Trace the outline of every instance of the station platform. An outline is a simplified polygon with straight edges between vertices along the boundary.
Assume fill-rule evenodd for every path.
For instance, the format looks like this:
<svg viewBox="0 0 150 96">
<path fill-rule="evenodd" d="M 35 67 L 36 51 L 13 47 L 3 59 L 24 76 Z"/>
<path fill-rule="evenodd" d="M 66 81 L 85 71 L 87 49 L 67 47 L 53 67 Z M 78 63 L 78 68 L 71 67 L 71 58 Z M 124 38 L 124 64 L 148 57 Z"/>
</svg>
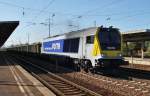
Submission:
<svg viewBox="0 0 150 96">
<path fill-rule="evenodd" d="M 31 75 L 19 65 L 15 64 L 15 62 L 12 63 L 0 54 L 0 84 L 0 96 L 57 96 L 47 88 L 35 78 Z"/>
<path fill-rule="evenodd" d="M 143 58 L 139 58 L 131 57 L 133 58 L 129 57 L 124 57 L 125 61 L 129 61 L 130 64 L 137 64 L 142 65 L 146 65 L 150 66 L 150 59 L 146 58 L 142 59 Z"/>
</svg>

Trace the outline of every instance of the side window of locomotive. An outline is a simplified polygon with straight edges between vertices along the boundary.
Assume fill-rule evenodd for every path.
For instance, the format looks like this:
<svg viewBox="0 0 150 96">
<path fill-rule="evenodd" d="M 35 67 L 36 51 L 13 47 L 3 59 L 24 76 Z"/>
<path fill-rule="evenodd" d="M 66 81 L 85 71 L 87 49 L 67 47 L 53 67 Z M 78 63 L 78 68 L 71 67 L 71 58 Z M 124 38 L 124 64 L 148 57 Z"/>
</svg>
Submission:
<svg viewBox="0 0 150 96">
<path fill-rule="evenodd" d="M 70 52 L 77 53 L 78 52 L 79 44 L 79 38 L 73 38 L 75 39 L 71 39 L 71 43 L 70 46 L 71 44 L 70 48 Z"/>
<path fill-rule="evenodd" d="M 94 42 L 94 35 L 90 35 L 92 36 L 87 36 L 86 39 L 86 44 L 93 44 Z"/>
<path fill-rule="evenodd" d="M 74 38 L 72 39 L 66 39 L 64 42 L 64 52 L 78 53 L 79 45 L 79 38 Z"/>
<path fill-rule="evenodd" d="M 64 45 L 63 52 L 69 52 L 70 48 L 70 41 L 71 40 L 68 39 L 64 40 Z"/>
</svg>

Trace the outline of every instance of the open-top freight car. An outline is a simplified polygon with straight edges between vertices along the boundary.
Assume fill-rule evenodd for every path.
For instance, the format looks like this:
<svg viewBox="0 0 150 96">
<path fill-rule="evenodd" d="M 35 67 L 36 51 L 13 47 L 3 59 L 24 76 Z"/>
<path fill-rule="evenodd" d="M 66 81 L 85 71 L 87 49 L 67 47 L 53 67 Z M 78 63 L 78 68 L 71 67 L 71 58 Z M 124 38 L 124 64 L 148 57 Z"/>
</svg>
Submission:
<svg viewBox="0 0 150 96">
<path fill-rule="evenodd" d="M 33 53 L 40 54 L 41 52 L 41 44 L 39 41 L 38 43 L 28 44 L 24 44 L 12 46 L 8 48 L 7 47 L 7 51 L 12 51 L 19 52 L 22 53 L 20 52 L 25 53 Z"/>
</svg>

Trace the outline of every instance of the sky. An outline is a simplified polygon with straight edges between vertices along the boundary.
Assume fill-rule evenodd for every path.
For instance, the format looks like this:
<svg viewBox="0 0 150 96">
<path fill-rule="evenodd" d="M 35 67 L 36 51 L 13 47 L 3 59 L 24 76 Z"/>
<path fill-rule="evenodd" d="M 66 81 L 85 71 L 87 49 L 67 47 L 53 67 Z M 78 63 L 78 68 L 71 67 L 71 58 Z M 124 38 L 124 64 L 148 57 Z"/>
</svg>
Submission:
<svg viewBox="0 0 150 96">
<path fill-rule="evenodd" d="M 120 29 L 121 32 L 130 31 L 128 30 L 146 29 L 150 28 L 150 8 L 149 3 L 150 5 L 150 0 L 0 0 L 0 10 L 1 14 L 0 17 L 0 21 L 20 21 L 19 25 L 6 42 L 4 46 L 8 46 L 27 43 L 29 37 L 29 43 L 40 42 L 49 35 L 49 18 L 50 20 L 50 32 L 51 36 L 69 32 L 70 31 L 77 30 L 85 28 L 97 26 L 101 26 L 102 25 L 106 27 L 113 26 Z"/>
</svg>

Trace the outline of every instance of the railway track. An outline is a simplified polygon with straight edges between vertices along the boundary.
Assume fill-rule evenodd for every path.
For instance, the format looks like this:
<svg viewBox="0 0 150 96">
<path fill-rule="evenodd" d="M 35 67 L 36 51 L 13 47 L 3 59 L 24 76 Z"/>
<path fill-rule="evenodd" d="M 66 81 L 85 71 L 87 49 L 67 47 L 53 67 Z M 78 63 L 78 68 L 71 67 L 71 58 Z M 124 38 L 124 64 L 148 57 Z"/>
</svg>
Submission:
<svg viewBox="0 0 150 96">
<path fill-rule="evenodd" d="M 133 78 L 132 80 L 124 79 L 109 77 L 101 75 L 96 74 L 92 75 L 87 73 L 88 74 L 82 74 L 88 77 L 90 77 L 96 80 L 105 84 L 106 85 L 110 85 L 106 87 L 106 86 L 104 87 L 109 88 L 111 85 L 111 88 L 119 93 L 120 93 L 126 96 L 149 96 L 150 94 L 150 81 L 148 80 Z"/>
<path fill-rule="evenodd" d="M 73 73 L 71 73 L 67 74 L 73 77 L 71 78 L 77 78 L 81 80 L 83 78 L 86 80 L 83 82 L 89 82 L 89 78 L 93 83 L 94 81 L 96 86 L 99 85 L 103 85 L 99 87 L 104 87 L 106 89 L 111 89 L 111 90 L 123 95 L 128 96 L 149 96 L 150 94 L 150 82 L 149 80 L 145 78 L 145 79 L 141 77 L 143 75 L 147 75 L 145 74 L 141 74 L 140 79 L 139 77 L 138 79 L 135 75 L 139 75 L 141 71 L 135 70 L 130 69 L 130 70 L 126 69 L 124 70 L 120 69 L 123 71 L 120 71 L 114 72 L 118 74 L 117 76 L 105 75 L 101 75 L 101 73 L 99 74 L 93 74 L 77 72 L 76 75 Z M 66 75 L 60 75 L 64 77 Z M 130 71 L 132 72 L 127 72 L 129 71 L 132 70 Z M 135 77 L 133 77 L 134 74 Z M 125 75 L 123 76 L 120 75 Z M 148 75 L 148 73 L 146 74 Z M 93 82 L 92 80 L 93 78 Z M 86 78 L 88 79 L 85 79 Z"/>
<path fill-rule="evenodd" d="M 52 73 L 47 71 L 46 69 L 42 68 L 41 67 L 31 63 L 31 62 L 25 60 L 21 58 L 16 57 L 18 58 L 16 59 L 22 60 L 20 61 L 25 63 L 18 63 L 20 64 L 26 69 L 35 77 L 42 82 L 42 83 L 56 94 L 59 96 L 103 96 L 101 95 L 96 93 L 90 90 L 78 85 L 63 78 Z M 13 61 L 14 63 L 14 60 Z"/>
<path fill-rule="evenodd" d="M 83 82 L 90 83 L 92 82 L 91 86 L 95 86 L 111 90 L 112 91 L 121 95 L 118 95 L 118 96 L 122 95 L 123 96 L 150 96 L 150 81 L 147 79 L 131 77 L 130 76 L 134 75 L 135 73 L 139 74 L 139 73 L 132 71 L 133 72 L 132 75 L 129 76 L 131 78 L 126 78 L 126 76 L 122 78 L 123 77 L 118 76 L 102 75 L 101 73 L 99 74 L 93 74 L 77 72 L 71 72 L 63 74 L 56 73 L 59 75 L 62 77 L 63 77 L 69 80 L 69 79 L 72 80 L 69 78 L 73 78 L 72 81 L 74 78 L 74 81 L 78 81 Z M 59 71 L 63 70 L 67 70 L 69 69 L 63 68 L 58 68 Z M 119 74 L 122 75 L 120 74 L 127 75 L 127 76 L 130 74 L 124 74 L 120 72 Z M 50 70 L 55 70 L 53 69 L 56 68 L 51 66 L 52 69 Z M 32 60 L 27 59 L 27 60 L 32 61 Z M 116 96 L 116 95 L 110 95 L 112 96 Z M 46 65 L 42 66 L 42 67 L 46 67 L 44 66 Z M 109 95 L 105 95 L 103 96 L 107 96 Z M 127 68 L 126 71 L 128 71 Z M 41 64 L 40 62 L 39 64 Z M 70 69 L 69 70 L 70 72 Z"/>
</svg>

